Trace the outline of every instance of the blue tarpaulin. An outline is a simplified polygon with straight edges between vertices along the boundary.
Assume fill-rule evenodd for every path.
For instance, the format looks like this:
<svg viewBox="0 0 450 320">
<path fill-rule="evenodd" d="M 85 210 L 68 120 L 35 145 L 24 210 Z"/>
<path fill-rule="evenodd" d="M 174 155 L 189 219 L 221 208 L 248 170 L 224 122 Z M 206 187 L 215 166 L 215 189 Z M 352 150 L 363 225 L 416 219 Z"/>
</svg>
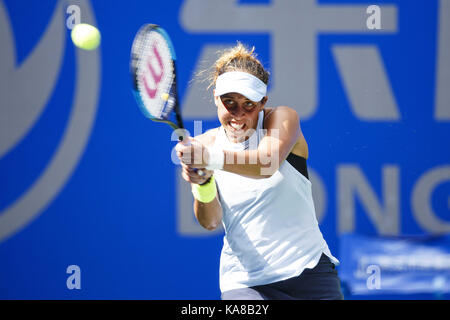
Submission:
<svg viewBox="0 0 450 320">
<path fill-rule="evenodd" d="M 437 294 L 450 292 L 450 236 L 430 237 L 403 237 L 395 238 L 366 236 L 359 234 L 346 234 L 341 237 L 341 259 L 340 274 L 342 280 L 350 290 L 352 294 L 367 294 L 398 293 L 402 294 L 423 293 L 432 293 Z"/>
</svg>

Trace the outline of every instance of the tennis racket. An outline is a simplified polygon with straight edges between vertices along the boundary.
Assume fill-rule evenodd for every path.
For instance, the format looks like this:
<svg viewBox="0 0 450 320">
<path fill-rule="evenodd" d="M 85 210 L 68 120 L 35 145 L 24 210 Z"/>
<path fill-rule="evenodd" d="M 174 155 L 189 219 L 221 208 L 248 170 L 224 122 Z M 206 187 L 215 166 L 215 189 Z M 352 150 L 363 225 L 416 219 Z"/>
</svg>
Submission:
<svg viewBox="0 0 450 320">
<path fill-rule="evenodd" d="M 177 83 L 176 74 L 176 56 L 175 51 L 169 36 L 164 29 L 154 24 L 145 24 L 140 28 L 135 37 L 132 45 L 130 61 L 130 70 L 132 78 L 132 90 L 138 105 L 143 114 L 152 121 L 166 123 L 176 132 L 180 141 L 184 140 L 187 135 L 183 122 L 178 101 Z M 204 175 L 203 170 L 197 170 L 200 176 Z"/>
</svg>

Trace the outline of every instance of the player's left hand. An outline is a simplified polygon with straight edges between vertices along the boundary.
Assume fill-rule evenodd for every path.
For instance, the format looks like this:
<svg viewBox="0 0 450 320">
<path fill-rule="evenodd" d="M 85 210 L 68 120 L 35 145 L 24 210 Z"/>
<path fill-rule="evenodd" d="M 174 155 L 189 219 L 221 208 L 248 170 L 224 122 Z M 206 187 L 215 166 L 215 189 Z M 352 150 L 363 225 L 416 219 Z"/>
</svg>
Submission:
<svg viewBox="0 0 450 320">
<path fill-rule="evenodd" d="M 203 169 L 208 165 L 207 161 L 208 157 L 208 150 L 202 143 L 197 140 L 189 137 L 182 141 L 178 143 L 175 148 L 177 155 L 180 160 L 182 164 L 186 165 L 190 169 L 196 168 Z"/>
</svg>

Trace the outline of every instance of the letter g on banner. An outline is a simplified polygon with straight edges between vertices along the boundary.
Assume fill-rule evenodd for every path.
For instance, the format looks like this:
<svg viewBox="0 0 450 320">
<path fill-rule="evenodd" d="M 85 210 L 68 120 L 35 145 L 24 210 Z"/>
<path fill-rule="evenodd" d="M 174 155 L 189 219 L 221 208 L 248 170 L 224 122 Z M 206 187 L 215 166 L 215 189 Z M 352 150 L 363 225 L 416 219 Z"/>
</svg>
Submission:
<svg viewBox="0 0 450 320">
<path fill-rule="evenodd" d="M 4 4 L 0 1 L 0 40 L 2 44 L 1 50 L 0 75 L 0 157 L 2 157 L 15 147 L 28 133 L 44 110 L 58 80 L 64 54 L 66 38 L 65 19 L 65 6 L 77 5 L 83 14 L 83 22 L 95 24 L 94 14 L 88 0 L 77 1 L 60 1 L 56 4 L 53 14 L 43 35 L 36 46 L 20 66 L 16 67 L 15 47 L 13 32 Z M 68 120 L 60 141 L 44 169 L 39 175 L 19 197 L 10 203 L 0 211 L 0 242 L 18 232 L 44 211 L 65 185 L 81 157 L 92 129 L 96 114 L 100 84 L 100 54 L 99 50 L 88 52 L 76 48 L 76 76 L 72 104 Z M 27 95 L 20 94 L 23 87 L 31 88 Z M 50 59 L 57 62 L 42 63 Z"/>
</svg>

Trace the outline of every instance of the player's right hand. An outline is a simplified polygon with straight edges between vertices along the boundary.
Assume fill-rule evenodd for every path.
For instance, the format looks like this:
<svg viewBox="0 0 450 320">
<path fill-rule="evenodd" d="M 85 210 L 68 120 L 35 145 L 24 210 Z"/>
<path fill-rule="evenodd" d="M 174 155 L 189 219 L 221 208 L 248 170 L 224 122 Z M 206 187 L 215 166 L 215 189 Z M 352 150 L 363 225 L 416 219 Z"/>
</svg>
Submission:
<svg viewBox="0 0 450 320">
<path fill-rule="evenodd" d="M 184 180 L 188 182 L 198 184 L 202 184 L 204 183 L 213 175 L 214 171 L 205 169 L 206 168 L 196 169 L 191 167 L 181 162 L 182 171 L 181 174 Z M 200 175 L 199 173 L 200 169 L 203 173 L 203 175 Z"/>
</svg>

